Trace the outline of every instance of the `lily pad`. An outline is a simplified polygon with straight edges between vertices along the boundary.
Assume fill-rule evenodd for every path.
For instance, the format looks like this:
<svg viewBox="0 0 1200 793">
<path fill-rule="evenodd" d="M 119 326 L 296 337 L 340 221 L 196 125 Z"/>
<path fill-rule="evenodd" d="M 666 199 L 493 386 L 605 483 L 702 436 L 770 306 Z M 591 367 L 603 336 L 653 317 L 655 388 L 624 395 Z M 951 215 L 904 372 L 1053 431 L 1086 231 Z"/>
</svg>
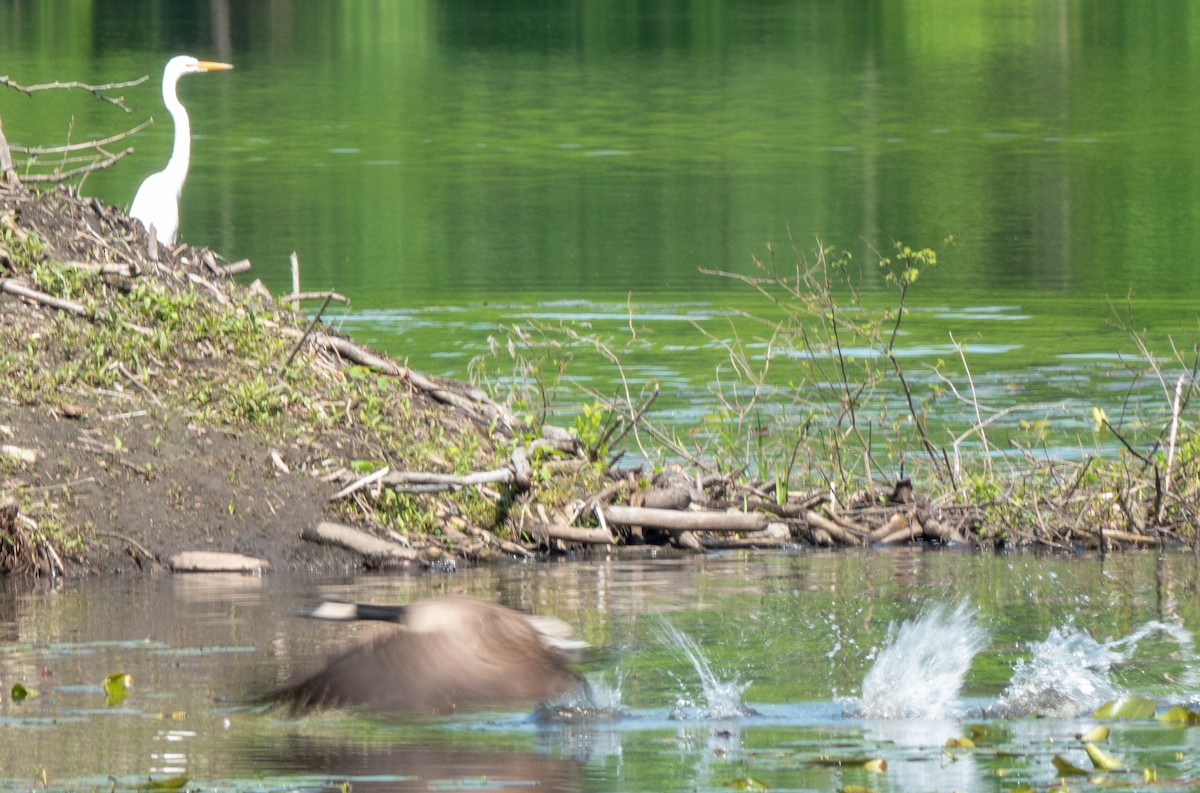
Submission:
<svg viewBox="0 0 1200 793">
<path fill-rule="evenodd" d="M 138 785 L 137 789 L 142 790 L 162 791 L 177 790 L 183 788 L 189 780 L 189 775 L 185 773 L 174 776 L 161 779 L 147 779 L 147 781 Z"/>
<path fill-rule="evenodd" d="M 1200 723 L 1200 714 L 1185 707 L 1180 705 L 1176 705 L 1168 709 L 1157 717 L 1158 721 L 1189 725 L 1194 725 Z"/>
<path fill-rule="evenodd" d="M 1057 754 L 1052 757 L 1052 762 L 1058 774 L 1063 777 L 1072 776 L 1087 776 L 1088 772 L 1072 763 L 1060 754 Z"/>
<path fill-rule="evenodd" d="M 1093 743 L 1107 741 L 1110 733 L 1110 728 L 1106 725 L 1098 725 L 1083 733 L 1076 736 L 1079 740 L 1089 743 Z"/>
<path fill-rule="evenodd" d="M 1094 767 L 1099 770 L 1110 771 L 1122 769 L 1125 767 L 1123 763 L 1105 752 L 1092 743 L 1086 743 L 1084 747 Z"/>
<path fill-rule="evenodd" d="M 105 679 L 103 685 L 107 705 L 114 706 L 122 703 L 127 697 L 132 686 L 132 676 L 124 672 L 119 672 L 108 675 Z"/>
<path fill-rule="evenodd" d="M 1100 707 L 1093 715 L 1097 718 L 1131 719 L 1140 720 L 1153 718 L 1157 707 L 1155 701 L 1146 697 L 1131 695 L 1107 703 Z"/>
<path fill-rule="evenodd" d="M 22 702 L 31 696 L 35 696 L 36 692 L 30 690 L 20 683 L 16 683 L 12 686 L 11 693 L 11 697 L 14 702 Z"/>
</svg>

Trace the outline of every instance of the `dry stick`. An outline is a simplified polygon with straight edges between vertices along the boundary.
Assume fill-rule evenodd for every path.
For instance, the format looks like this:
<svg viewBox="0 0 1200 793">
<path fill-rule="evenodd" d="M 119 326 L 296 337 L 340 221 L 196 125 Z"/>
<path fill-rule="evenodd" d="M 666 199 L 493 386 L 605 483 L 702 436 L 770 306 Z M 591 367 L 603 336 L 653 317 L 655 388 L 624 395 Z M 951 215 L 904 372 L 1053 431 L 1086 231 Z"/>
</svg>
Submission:
<svg viewBox="0 0 1200 793">
<path fill-rule="evenodd" d="M 118 371 L 131 382 L 157 406 L 162 408 L 162 403 L 156 395 L 143 383 L 126 368 L 122 363 L 118 362 Z"/>
<path fill-rule="evenodd" d="M 133 274 L 129 264 L 117 263 L 94 263 L 75 261 L 65 261 L 57 263 L 65 267 L 76 269 L 95 275 L 117 275 L 131 277 Z"/>
<path fill-rule="evenodd" d="M 302 301 L 322 299 L 323 298 L 327 300 L 331 299 L 344 304 L 348 304 L 350 302 L 349 298 L 339 293 L 331 291 L 319 291 L 317 292 L 300 292 L 288 295 L 284 295 L 278 298 L 279 302 L 284 303 L 297 303 Z"/>
<path fill-rule="evenodd" d="M 333 292 L 331 290 L 326 296 L 324 301 L 318 311 L 312 318 L 302 335 L 293 348 L 284 365 L 283 370 L 287 370 L 302 346 L 304 342 L 319 321 L 322 314 L 333 296 Z"/>
<path fill-rule="evenodd" d="M 344 488 L 331 496 L 329 501 L 337 501 L 381 479 L 389 474 L 390 468 L 386 466 L 360 479 Z"/>
<path fill-rule="evenodd" d="M 120 160 L 133 153 L 134 149 L 130 147 L 114 155 L 110 155 L 107 159 L 69 170 L 45 174 L 28 174 L 24 175 L 24 181 L 37 183 L 48 182 L 58 183 L 81 175 L 107 169 Z"/>
<path fill-rule="evenodd" d="M 1172 473 L 1176 447 L 1177 433 L 1180 415 L 1182 389 L 1184 381 L 1184 376 L 1180 375 L 1176 384 L 1173 405 L 1173 410 L 1169 436 L 1167 464 L 1164 480 L 1163 492 L 1156 517 L 1156 523 L 1163 524 L 1170 490 Z"/>
<path fill-rule="evenodd" d="M 88 316 L 88 312 L 82 304 L 50 295 L 23 285 L 10 278 L 2 278 L 0 282 L 0 290 L 29 299 L 48 306 L 82 316 Z"/>
<path fill-rule="evenodd" d="M 3 131 L 2 123 L 0 125 L 0 184 L 7 182 L 14 184 L 18 184 L 19 182 L 12 158 L 10 149 Z"/>
<path fill-rule="evenodd" d="M 967 376 L 971 394 L 971 403 L 974 409 L 976 417 L 976 427 L 983 446 L 986 467 L 990 470 L 990 451 L 986 433 L 983 428 L 986 426 L 981 417 L 977 393 L 969 366 L 965 356 L 965 349 L 954 337 L 951 331 L 949 336 L 953 345 L 959 354 Z"/>
<path fill-rule="evenodd" d="M 445 490 L 497 483 L 506 484 L 515 481 L 516 475 L 512 468 L 506 467 L 490 471 L 478 472 L 466 475 L 444 474 L 428 472 L 394 472 L 381 477 L 380 482 L 401 491 L 408 486 L 422 486 Z"/>
<path fill-rule="evenodd" d="M 157 560 L 156 555 L 152 553 L 141 544 L 135 540 L 125 535 L 119 533 L 107 531 L 95 530 L 95 535 L 110 537 L 121 541 L 133 547 L 140 552 L 148 559 Z"/>
<path fill-rule="evenodd" d="M 134 127 L 101 140 L 72 144 L 65 144 L 60 146 L 34 147 L 11 146 L 12 151 L 33 156 L 38 156 L 46 154 L 60 154 L 91 149 L 95 150 L 107 145 L 117 142 L 140 132 L 153 123 L 153 119 L 151 118 Z"/>
<path fill-rule="evenodd" d="M 78 89 L 90 92 L 97 98 L 115 105 L 127 112 L 132 112 L 123 104 L 123 97 L 114 98 L 105 96 L 99 92 L 133 87 L 147 81 L 150 77 L 146 75 L 131 81 L 94 85 L 87 84 L 76 81 L 58 82 L 25 86 L 10 79 L 6 74 L 0 77 L 0 85 L 6 86 L 28 95 L 41 91 Z"/>
<path fill-rule="evenodd" d="M 292 296 L 300 294 L 300 280 L 298 256 L 294 250 L 290 255 L 292 282 Z"/>
<path fill-rule="evenodd" d="M 366 556 L 405 561 L 411 561 L 419 558 L 419 551 L 402 546 L 397 543 L 384 540 L 352 527 L 328 522 L 321 522 L 315 527 L 305 527 L 300 534 L 302 538 L 311 541 L 335 544 Z"/>
<path fill-rule="evenodd" d="M 648 527 L 676 531 L 761 531 L 769 524 L 769 516 L 763 513 L 687 512 L 675 510 L 617 506 L 603 507 L 604 518 L 611 524 Z"/>
<path fill-rule="evenodd" d="M 616 437 L 608 447 L 613 448 L 619 444 L 633 427 L 633 426 L 640 421 L 656 399 L 660 392 L 658 384 L 656 383 L 651 394 L 637 411 L 626 423 L 625 427 Z M 598 446 L 602 446 L 606 445 L 608 438 L 615 429 L 617 425 L 614 423 L 600 440 Z M 615 464 L 615 458 L 610 461 L 610 465 Z"/>
</svg>

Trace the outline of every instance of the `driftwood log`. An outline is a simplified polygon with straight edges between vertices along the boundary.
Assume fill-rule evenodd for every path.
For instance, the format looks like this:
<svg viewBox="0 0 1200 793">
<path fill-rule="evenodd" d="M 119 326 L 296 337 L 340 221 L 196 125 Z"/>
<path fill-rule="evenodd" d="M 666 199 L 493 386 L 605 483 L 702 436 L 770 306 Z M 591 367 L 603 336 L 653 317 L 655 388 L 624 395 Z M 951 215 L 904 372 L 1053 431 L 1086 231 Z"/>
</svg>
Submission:
<svg viewBox="0 0 1200 793">
<path fill-rule="evenodd" d="M 367 557 L 387 561 L 410 562 L 420 558 L 419 551 L 403 546 L 398 543 L 385 540 L 350 526 L 328 522 L 322 522 L 314 527 L 305 527 L 300 534 L 305 540 L 334 544 L 348 549 Z"/>
</svg>

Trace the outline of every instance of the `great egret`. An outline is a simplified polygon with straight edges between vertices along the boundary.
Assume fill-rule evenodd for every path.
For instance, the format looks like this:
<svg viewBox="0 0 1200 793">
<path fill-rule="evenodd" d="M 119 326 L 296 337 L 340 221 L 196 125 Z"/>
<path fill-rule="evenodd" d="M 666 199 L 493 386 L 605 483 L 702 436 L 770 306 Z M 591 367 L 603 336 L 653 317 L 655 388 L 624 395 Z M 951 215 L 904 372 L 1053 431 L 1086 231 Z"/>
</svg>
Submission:
<svg viewBox="0 0 1200 793">
<path fill-rule="evenodd" d="M 164 70 L 162 88 L 164 102 L 174 121 L 174 142 L 172 154 L 165 169 L 146 178 L 138 189 L 129 213 L 131 217 L 139 219 L 148 230 L 153 226 L 159 243 L 173 244 L 178 230 L 178 202 L 189 168 L 191 138 L 189 116 L 176 94 L 176 85 L 181 76 L 188 74 L 233 69 L 231 64 L 198 60 L 190 56 L 176 56 L 169 60 Z"/>
</svg>

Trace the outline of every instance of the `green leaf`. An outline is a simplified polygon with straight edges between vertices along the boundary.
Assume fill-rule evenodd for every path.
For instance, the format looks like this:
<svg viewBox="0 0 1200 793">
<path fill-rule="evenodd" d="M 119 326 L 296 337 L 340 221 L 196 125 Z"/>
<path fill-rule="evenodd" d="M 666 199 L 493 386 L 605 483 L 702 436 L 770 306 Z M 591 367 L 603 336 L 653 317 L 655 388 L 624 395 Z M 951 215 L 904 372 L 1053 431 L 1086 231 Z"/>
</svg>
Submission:
<svg viewBox="0 0 1200 793">
<path fill-rule="evenodd" d="M 1097 718 L 1136 719 L 1148 719 L 1154 716 L 1156 709 L 1155 701 L 1146 697 L 1131 695 L 1107 703 L 1100 707 L 1093 715 Z"/>
<path fill-rule="evenodd" d="M 1084 747 L 1093 765 L 1097 769 L 1107 771 L 1119 770 L 1125 767 L 1123 763 L 1100 749 L 1094 743 L 1086 743 Z"/>
<path fill-rule="evenodd" d="M 16 683 L 12 686 L 11 693 L 11 697 L 14 702 L 22 702 L 32 695 L 36 695 L 36 692 L 33 692 L 28 689 L 21 683 Z"/>
<path fill-rule="evenodd" d="M 188 782 L 189 778 L 188 774 L 184 773 L 178 775 L 157 780 L 153 779 L 147 779 L 147 781 L 138 785 L 137 788 L 141 790 L 155 790 L 159 791 L 176 790 L 183 788 Z"/>
<path fill-rule="evenodd" d="M 1107 741 L 1110 731 L 1108 726 L 1102 724 L 1095 727 L 1088 731 L 1076 736 L 1081 741 L 1090 743 Z"/>
<path fill-rule="evenodd" d="M 121 704 L 127 697 L 132 686 L 132 676 L 124 672 L 117 672 L 107 676 L 103 683 L 103 689 L 105 693 L 107 705 L 113 706 Z"/>
<path fill-rule="evenodd" d="M 1200 714 L 1185 707 L 1180 705 L 1176 705 L 1168 709 L 1156 718 L 1160 721 L 1188 725 L 1194 725 L 1200 723 Z"/>
<path fill-rule="evenodd" d="M 1057 754 L 1052 757 L 1052 762 L 1058 774 L 1063 777 L 1070 776 L 1087 776 L 1088 772 L 1076 766 L 1060 754 Z"/>
</svg>

